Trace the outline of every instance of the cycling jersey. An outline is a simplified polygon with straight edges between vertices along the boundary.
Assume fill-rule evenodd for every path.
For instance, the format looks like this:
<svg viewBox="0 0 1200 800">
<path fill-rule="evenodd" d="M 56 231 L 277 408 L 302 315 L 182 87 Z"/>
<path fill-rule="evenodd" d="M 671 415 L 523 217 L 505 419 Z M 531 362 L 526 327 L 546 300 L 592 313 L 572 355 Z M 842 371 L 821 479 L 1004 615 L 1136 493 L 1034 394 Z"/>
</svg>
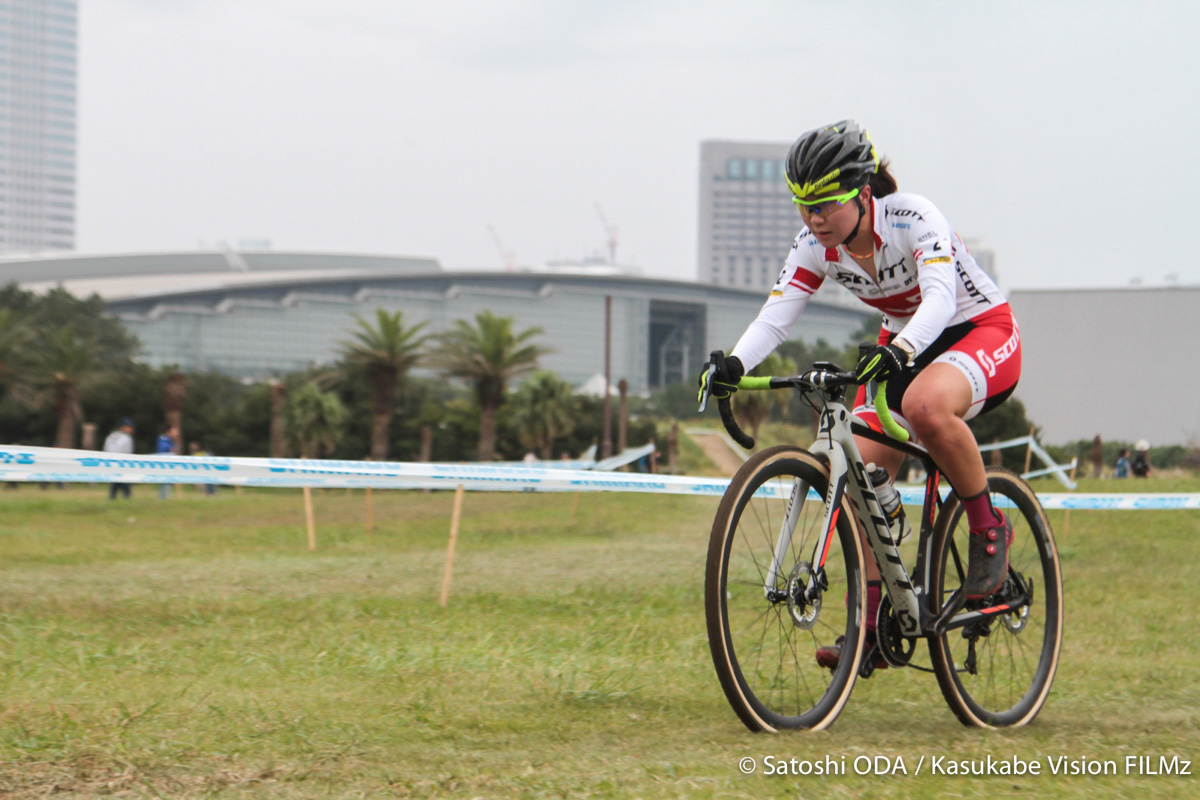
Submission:
<svg viewBox="0 0 1200 800">
<path fill-rule="evenodd" d="M 811 296 L 828 276 L 883 314 L 883 329 L 912 345 L 918 357 L 947 329 L 1007 303 L 993 281 L 981 270 L 946 219 L 929 200 L 916 194 L 899 193 L 870 199 L 874 226 L 874 259 L 877 274 L 875 280 L 851 258 L 844 246 L 823 248 L 806 226 L 797 236 L 780 276 L 763 308 L 732 350 L 749 372 L 783 342 Z"/>
</svg>

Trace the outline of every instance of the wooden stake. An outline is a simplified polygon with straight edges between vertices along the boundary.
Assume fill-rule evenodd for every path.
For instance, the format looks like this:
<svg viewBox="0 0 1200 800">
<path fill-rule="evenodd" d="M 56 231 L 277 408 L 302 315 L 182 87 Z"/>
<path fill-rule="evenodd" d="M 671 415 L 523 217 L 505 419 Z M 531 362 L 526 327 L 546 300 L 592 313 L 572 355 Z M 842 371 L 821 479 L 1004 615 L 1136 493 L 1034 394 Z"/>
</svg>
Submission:
<svg viewBox="0 0 1200 800">
<path fill-rule="evenodd" d="M 311 488 L 305 485 L 303 492 L 306 520 L 308 541 L 308 547 L 310 551 L 315 551 L 316 546 L 315 535 L 315 529 Z"/>
<path fill-rule="evenodd" d="M 1035 427 L 1031 425 L 1029 436 L 1031 441 L 1027 445 L 1027 449 L 1025 459 L 1025 464 L 1023 474 L 1029 472 L 1030 468 L 1032 449 L 1032 443 L 1035 430 Z"/>
<path fill-rule="evenodd" d="M 373 512 L 372 489 L 368 486 L 365 491 L 366 499 L 366 522 L 368 541 L 369 542 L 374 529 L 373 516 Z"/>
<path fill-rule="evenodd" d="M 460 484 L 456 489 L 452 517 L 446 564 L 443 579 L 440 600 L 441 607 L 445 608 L 447 605 L 457 538 L 459 529 L 464 491 L 464 487 Z"/>
</svg>

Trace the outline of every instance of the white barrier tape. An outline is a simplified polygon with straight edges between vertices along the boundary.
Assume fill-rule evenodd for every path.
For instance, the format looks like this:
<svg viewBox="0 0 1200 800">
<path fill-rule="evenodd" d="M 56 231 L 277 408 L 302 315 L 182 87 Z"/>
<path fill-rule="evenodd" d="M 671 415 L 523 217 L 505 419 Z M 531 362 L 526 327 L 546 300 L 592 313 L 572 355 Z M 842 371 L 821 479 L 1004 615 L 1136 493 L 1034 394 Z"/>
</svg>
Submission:
<svg viewBox="0 0 1200 800">
<path fill-rule="evenodd" d="M 452 489 L 461 484 L 468 490 L 509 491 L 629 491 L 659 493 L 723 495 L 729 480 L 561 469 L 556 466 L 503 466 L 497 465 L 243 458 L 163 456 L 147 455 L 125 456 L 97 452 L 51 448 L 0 446 L 0 481 L 171 484 L 209 484 L 243 486 L 406 489 Z"/>
<path fill-rule="evenodd" d="M 724 494 L 730 480 L 626 473 L 603 473 L 536 466 L 514 467 L 496 465 L 166 456 L 138 456 L 116 457 L 112 454 L 52 448 L 0 446 L 0 482 L 44 482 L 212 484 L 237 486 L 408 489 L 452 489 L 461 484 L 469 491 L 613 491 L 718 496 Z M 1200 509 L 1200 494 L 1042 494 L 1038 496 L 1045 509 L 1115 510 Z M 899 488 L 904 505 L 920 506 L 923 501 L 923 488 Z M 782 497 L 791 487 L 773 481 L 759 490 L 760 495 Z"/>
</svg>

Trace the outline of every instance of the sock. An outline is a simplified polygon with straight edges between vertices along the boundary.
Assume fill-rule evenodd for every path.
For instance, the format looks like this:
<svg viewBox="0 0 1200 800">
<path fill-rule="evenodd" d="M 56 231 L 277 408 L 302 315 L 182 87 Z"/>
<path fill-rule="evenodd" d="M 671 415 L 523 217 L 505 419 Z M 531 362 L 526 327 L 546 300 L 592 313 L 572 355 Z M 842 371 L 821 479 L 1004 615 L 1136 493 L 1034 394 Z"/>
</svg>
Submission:
<svg viewBox="0 0 1200 800">
<path fill-rule="evenodd" d="M 994 508 L 986 490 L 974 496 L 960 498 L 966 511 L 971 531 L 981 531 L 998 525 L 1003 521 L 1001 516 Z"/>
<path fill-rule="evenodd" d="M 875 631 L 877 615 L 882 596 L 881 581 L 868 581 L 867 586 L 867 602 L 866 606 L 867 624 L 868 631 Z"/>
</svg>

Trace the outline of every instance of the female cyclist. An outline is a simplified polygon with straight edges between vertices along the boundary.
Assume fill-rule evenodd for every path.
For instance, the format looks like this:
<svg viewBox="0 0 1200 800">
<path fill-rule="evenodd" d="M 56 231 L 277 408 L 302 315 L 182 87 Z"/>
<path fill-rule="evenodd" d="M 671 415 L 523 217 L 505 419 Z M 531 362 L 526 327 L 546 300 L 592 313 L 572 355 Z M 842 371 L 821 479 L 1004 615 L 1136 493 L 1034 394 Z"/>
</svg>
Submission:
<svg viewBox="0 0 1200 800">
<path fill-rule="evenodd" d="M 1007 576 L 1012 525 L 990 502 L 982 457 L 966 421 L 997 406 L 1011 394 L 1019 379 L 1021 355 L 1019 332 L 1011 310 L 992 280 L 980 269 L 946 219 L 927 198 L 899 192 L 886 160 L 881 161 L 865 130 L 848 120 L 807 132 L 791 146 L 785 164 L 786 179 L 804 223 L 767 302 L 726 359 L 724 371 L 713 376 L 713 396 L 721 397 L 736 390 L 737 381 L 784 341 L 811 296 L 828 276 L 884 315 L 877 343 L 857 364 L 858 389 L 855 414 L 877 430 L 880 424 L 867 398 L 866 382 L 887 380 L 888 407 L 900 410 L 896 420 L 927 448 L 965 505 L 970 529 L 969 568 L 963 591 L 969 601 L 980 601 L 999 589 Z M 904 454 L 860 437 L 856 440 L 865 463 L 875 462 L 895 476 Z M 868 635 L 872 637 L 881 590 L 877 565 L 868 559 Z M 835 645 L 819 649 L 816 660 L 824 666 L 835 666 L 841 649 Z"/>
</svg>

